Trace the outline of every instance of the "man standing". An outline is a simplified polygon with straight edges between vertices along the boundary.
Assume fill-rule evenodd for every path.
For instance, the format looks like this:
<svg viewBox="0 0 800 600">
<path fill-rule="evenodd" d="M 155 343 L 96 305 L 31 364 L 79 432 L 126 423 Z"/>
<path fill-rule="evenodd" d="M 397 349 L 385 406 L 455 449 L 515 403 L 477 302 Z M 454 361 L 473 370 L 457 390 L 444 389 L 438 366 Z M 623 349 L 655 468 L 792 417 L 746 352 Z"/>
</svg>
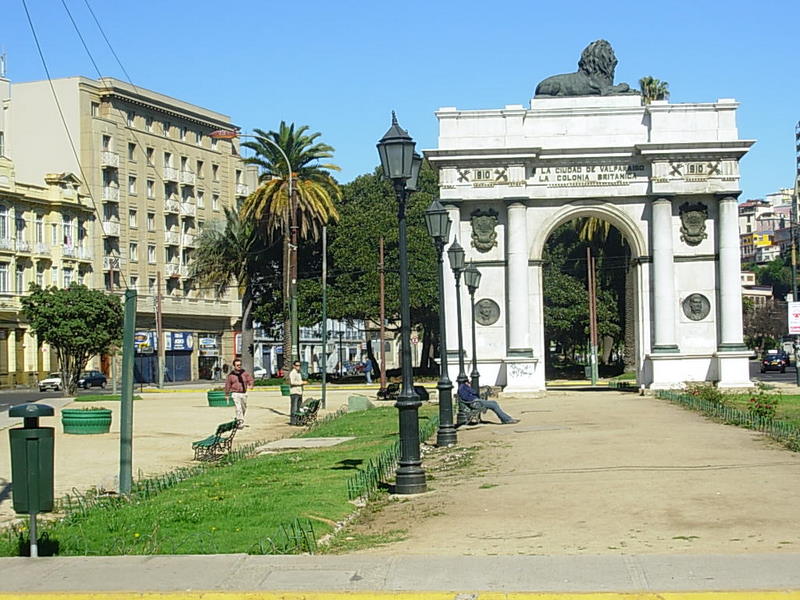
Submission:
<svg viewBox="0 0 800 600">
<path fill-rule="evenodd" d="M 363 360 L 363 371 L 365 375 L 366 383 L 371 385 L 372 381 L 372 373 L 373 367 L 372 362 L 368 356 Z"/>
<path fill-rule="evenodd" d="M 242 369 L 242 362 L 239 358 L 233 361 L 233 368 L 227 376 L 224 388 L 226 395 L 230 394 L 234 402 L 239 429 L 244 428 L 244 421 L 247 404 L 247 390 L 252 389 L 254 382 L 253 376 Z"/>
<path fill-rule="evenodd" d="M 300 370 L 301 363 L 298 361 L 294 361 L 289 375 L 290 391 L 290 409 L 291 413 L 290 420 L 290 424 L 295 425 L 296 424 L 296 415 L 302 403 L 303 387 L 307 382 L 303 380 Z"/>
</svg>

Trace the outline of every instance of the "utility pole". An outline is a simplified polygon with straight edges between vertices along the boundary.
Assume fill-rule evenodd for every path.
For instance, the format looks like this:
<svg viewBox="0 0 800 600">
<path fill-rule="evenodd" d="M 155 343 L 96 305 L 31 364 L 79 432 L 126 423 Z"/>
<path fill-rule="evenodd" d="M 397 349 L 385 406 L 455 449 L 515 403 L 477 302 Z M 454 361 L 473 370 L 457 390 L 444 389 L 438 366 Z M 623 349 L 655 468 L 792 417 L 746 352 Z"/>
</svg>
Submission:
<svg viewBox="0 0 800 600">
<path fill-rule="evenodd" d="M 792 201 L 791 229 L 792 241 L 792 284 L 793 302 L 798 302 L 798 295 L 796 265 L 797 233 L 797 218 L 798 202 L 800 202 L 800 122 L 798 122 L 795 129 L 796 137 L 796 169 L 794 183 L 794 191 Z M 794 347 L 795 358 L 796 385 L 800 388 L 800 345 L 795 337 Z"/>
<path fill-rule="evenodd" d="M 327 227 L 323 224 L 322 231 L 322 354 L 321 352 L 322 360 L 320 361 L 322 378 L 321 389 L 321 404 L 322 408 L 326 408 L 326 390 L 327 368 Z"/>
<path fill-rule="evenodd" d="M 382 236 L 379 241 L 379 261 L 378 265 L 379 273 L 380 299 L 379 303 L 380 307 L 379 313 L 380 325 L 379 323 L 380 331 L 379 336 L 381 365 L 380 366 L 380 394 L 381 398 L 385 394 L 387 386 L 385 350 L 385 282 L 384 275 L 385 271 L 384 254 L 384 239 Z"/>
<path fill-rule="evenodd" d="M 591 382 L 592 386 L 596 386 L 598 377 L 597 336 L 596 289 L 595 278 L 595 268 L 594 259 L 591 253 L 591 249 L 587 247 L 587 279 L 589 314 L 590 338 L 590 364 Z"/>
<path fill-rule="evenodd" d="M 133 410 L 132 406 L 133 396 L 134 341 L 137 295 L 135 290 L 127 289 L 125 293 L 123 338 L 122 351 L 122 371 L 121 375 L 122 387 L 120 401 L 120 453 L 119 492 L 122 496 L 130 494 L 132 483 L 132 454 Z"/>
<path fill-rule="evenodd" d="M 161 274 L 160 270 L 157 274 L 156 307 L 156 329 L 157 361 L 157 381 L 159 389 L 164 387 L 165 353 L 162 317 L 162 304 L 161 281 Z"/>
</svg>

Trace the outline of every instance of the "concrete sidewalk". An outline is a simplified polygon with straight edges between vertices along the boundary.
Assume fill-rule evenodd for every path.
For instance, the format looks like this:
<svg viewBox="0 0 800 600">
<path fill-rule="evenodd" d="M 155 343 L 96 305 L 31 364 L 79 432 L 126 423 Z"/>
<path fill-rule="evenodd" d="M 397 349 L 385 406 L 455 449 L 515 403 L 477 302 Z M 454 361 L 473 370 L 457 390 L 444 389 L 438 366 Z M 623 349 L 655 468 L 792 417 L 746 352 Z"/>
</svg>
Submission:
<svg viewBox="0 0 800 600">
<path fill-rule="evenodd" d="M 456 600 L 497 599 L 513 592 L 516 600 L 546 592 L 550 598 L 616 598 L 618 594 L 636 594 L 635 598 L 766 598 L 770 589 L 782 600 L 800 599 L 800 554 L 718 555 L 683 556 L 667 555 L 625 556 L 494 556 L 479 557 L 407 556 L 375 557 L 353 556 L 254 556 L 240 555 L 176 556 L 80 557 L 25 559 L 0 559 L 0 599 L 58 592 L 58 599 L 77 598 L 79 593 L 96 593 L 99 598 L 118 591 L 114 598 L 140 598 L 144 592 L 158 593 L 160 597 L 199 597 L 191 592 L 215 592 L 214 597 L 242 598 L 245 593 L 273 592 L 260 597 L 314 600 L 351 598 L 350 594 L 364 593 L 363 598 L 448 598 Z M 726 592 L 698 596 L 679 592 Z"/>
</svg>

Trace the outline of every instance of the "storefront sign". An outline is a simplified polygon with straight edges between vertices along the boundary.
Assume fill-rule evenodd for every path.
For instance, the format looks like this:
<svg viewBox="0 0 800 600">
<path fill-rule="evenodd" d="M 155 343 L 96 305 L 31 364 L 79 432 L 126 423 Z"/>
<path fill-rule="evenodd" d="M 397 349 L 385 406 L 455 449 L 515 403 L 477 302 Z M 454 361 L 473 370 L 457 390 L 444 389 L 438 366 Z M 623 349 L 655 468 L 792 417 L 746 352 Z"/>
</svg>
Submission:
<svg viewBox="0 0 800 600">
<path fill-rule="evenodd" d="M 204 336 L 199 338 L 198 344 L 198 348 L 200 356 L 219 356 L 218 339 L 215 337 Z"/>
<path fill-rule="evenodd" d="M 165 332 L 165 351 L 192 351 L 194 345 L 193 340 L 193 334 L 190 332 Z"/>
<path fill-rule="evenodd" d="M 800 334 L 800 302 L 788 302 L 788 329 L 790 335 Z"/>
<path fill-rule="evenodd" d="M 140 331 L 135 333 L 134 338 L 135 352 L 141 354 L 152 354 L 156 348 L 156 341 L 155 332 L 149 331 Z"/>
</svg>

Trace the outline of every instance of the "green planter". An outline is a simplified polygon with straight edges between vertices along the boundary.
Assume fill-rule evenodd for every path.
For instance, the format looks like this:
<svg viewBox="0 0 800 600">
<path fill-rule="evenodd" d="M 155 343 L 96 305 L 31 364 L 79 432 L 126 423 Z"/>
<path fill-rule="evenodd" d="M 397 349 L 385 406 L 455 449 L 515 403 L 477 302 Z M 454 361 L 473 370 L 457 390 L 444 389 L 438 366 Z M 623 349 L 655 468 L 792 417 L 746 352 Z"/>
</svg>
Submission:
<svg viewBox="0 0 800 600">
<path fill-rule="evenodd" d="M 207 391 L 207 400 L 209 406 L 216 407 L 233 406 L 232 397 L 227 399 L 224 391 L 216 390 L 212 391 Z"/>
<path fill-rule="evenodd" d="M 112 418 L 112 413 L 111 409 L 61 409 L 61 417 L 63 428 L 65 434 L 101 434 L 109 432 Z"/>
<path fill-rule="evenodd" d="M 280 387 L 281 392 L 282 396 L 290 396 L 290 385 L 288 384 L 281 384 Z"/>
</svg>

